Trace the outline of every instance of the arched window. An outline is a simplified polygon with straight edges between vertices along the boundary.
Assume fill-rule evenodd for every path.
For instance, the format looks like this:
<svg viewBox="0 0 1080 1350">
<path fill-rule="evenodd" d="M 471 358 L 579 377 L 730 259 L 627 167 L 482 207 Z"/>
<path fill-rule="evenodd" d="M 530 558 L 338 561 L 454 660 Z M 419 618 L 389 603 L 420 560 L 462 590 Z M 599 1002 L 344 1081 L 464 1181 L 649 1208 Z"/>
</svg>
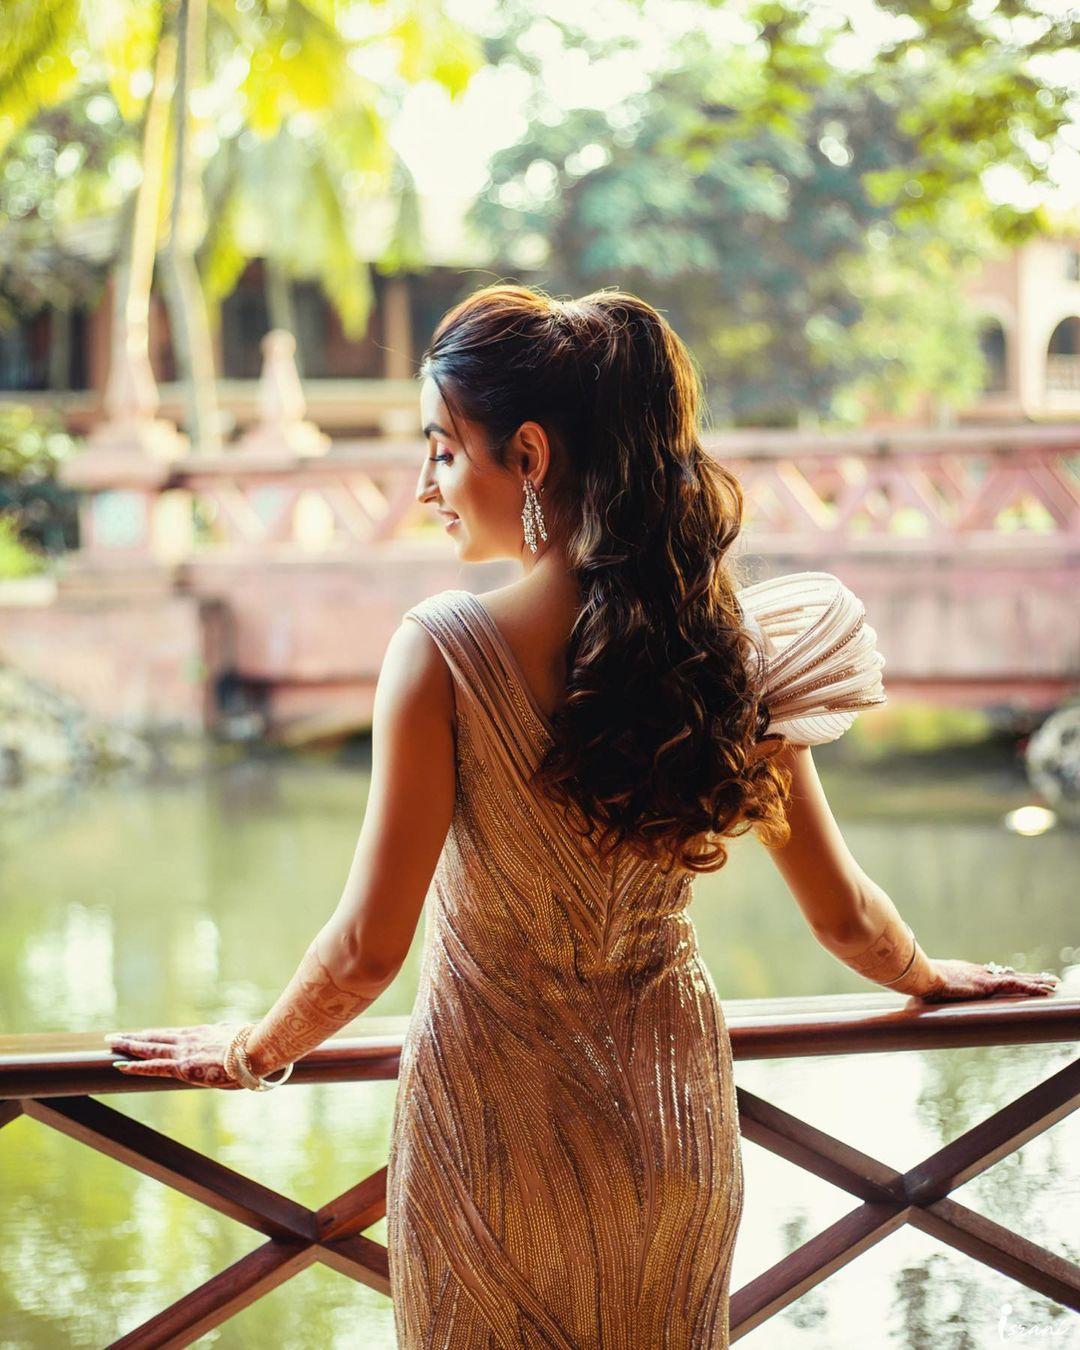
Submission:
<svg viewBox="0 0 1080 1350">
<path fill-rule="evenodd" d="M 1047 391 L 1080 393 L 1080 316 L 1069 316 L 1056 325 L 1048 342 L 1046 384 Z"/>
<path fill-rule="evenodd" d="M 979 336 L 980 346 L 986 365 L 983 388 L 985 392 L 1004 392 L 1008 386 L 1008 380 L 1005 332 L 1000 322 L 996 319 L 989 317 L 982 321 Z"/>
</svg>

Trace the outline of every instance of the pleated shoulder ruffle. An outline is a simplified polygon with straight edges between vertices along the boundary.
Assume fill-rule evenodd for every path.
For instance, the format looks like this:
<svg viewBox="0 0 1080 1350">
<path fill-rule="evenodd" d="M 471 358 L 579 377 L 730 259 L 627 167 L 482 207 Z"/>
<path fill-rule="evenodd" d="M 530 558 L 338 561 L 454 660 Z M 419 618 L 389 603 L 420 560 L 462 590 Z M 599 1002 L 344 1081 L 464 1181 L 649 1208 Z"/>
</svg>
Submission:
<svg viewBox="0 0 1080 1350">
<path fill-rule="evenodd" d="M 760 581 L 736 591 L 747 625 L 757 633 L 765 649 L 765 699 L 771 716 L 767 734 L 782 734 L 790 743 L 813 746 L 836 740 L 852 725 L 860 711 L 887 702 L 881 676 L 886 661 L 877 647 L 877 632 L 866 622 L 863 602 L 837 577 L 827 572 L 805 571 Z"/>
</svg>

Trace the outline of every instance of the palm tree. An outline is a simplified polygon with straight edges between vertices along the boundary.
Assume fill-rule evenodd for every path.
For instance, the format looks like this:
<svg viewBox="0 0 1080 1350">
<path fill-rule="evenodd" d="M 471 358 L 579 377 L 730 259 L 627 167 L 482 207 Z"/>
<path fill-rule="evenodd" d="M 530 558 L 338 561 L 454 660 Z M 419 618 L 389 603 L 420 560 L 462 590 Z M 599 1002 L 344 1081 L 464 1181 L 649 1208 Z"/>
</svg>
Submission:
<svg viewBox="0 0 1080 1350">
<path fill-rule="evenodd" d="M 280 296 L 291 278 L 316 276 L 333 296 L 348 335 L 362 335 L 368 323 L 373 295 L 369 266 L 358 247 L 355 223 L 371 200 L 393 195 L 397 202 L 396 226 L 380 266 L 388 271 L 423 263 L 415 190 L 410 176 L 388 143 L 386 91 L 360 73 L 357 56 L 368 43 L 393 44 L 402 81 L 437 80 L 456 97 L 482 63 L 479 43 L 422 0 L 388 13 L 384 31 L 354 37 L 347 29 L 351 9 L 332 0 L 264 0 L 241 12 L 232 0 L 166 0 L 156 5 L 120 0 L 104 34 L 89 25 L 77 0 L 11 0 L 7 39 L 0 49 L 0 149 L 40 111 L 68 99 L 81 78 L 75 54 L 88 50 L 107 61 L 107 83 L 123 116 L 142 121 L 142 178 L 126 211 L 117 268 L 117 328 L 126 328 L 127 374 L 117 376 L 130 398 L 134 380 L 141 410 L 153 398 L 146 349 L 151 278 L 163 222 L 167 226 L 162 272 L 179 375 L 187 387 L 188 421 L 194 449 L 216 449 L 220 438 L 214 396 L 210 316 L 250 258 L 264 256 Z M 131 93 L 149 68 L 153 79 L 142 103 Z"/>
<path fill-rule="evenodd" d="M 207 0 L 180 0 L 174 19 L 177 51 L 175 87 L 172 99 L 174 150 L 169 240 L 161 255 L 174 355 L 187 389 L 188 429 L 192 444 L 203 454 L 221 452 L 221 424 L 217 396 L 211 326 L 195 260 L 195 251 L 203 231 L 201 215 L 201 179 L 198 160 L 191 150 L 192 122 L 189 93 L 203 84 L 207 9 Z"/>
</svg>

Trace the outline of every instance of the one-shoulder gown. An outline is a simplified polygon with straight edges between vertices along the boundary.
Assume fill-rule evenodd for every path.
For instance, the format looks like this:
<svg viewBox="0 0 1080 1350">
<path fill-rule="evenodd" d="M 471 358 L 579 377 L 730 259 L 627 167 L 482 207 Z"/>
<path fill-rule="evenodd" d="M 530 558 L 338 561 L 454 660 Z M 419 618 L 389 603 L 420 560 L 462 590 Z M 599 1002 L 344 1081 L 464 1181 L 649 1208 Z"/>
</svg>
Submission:
<svg viewBox="0 0 1080 1350">
<path fill-rule="evenodd" d="M 431 595 L 406 613 L 434 637 L 451 671 L 455 693 L 456 799 L 452 822 L 427 898 L 419 990 L 403 1047 L 389 1153 L 387 1214 L 390 1280 L 399 1350 L 712 1350 L 727 1346 L 730 1269 L 745 1194 L 731 1050 L 722 1007 L 689 914 L 693 873 L 670 872 L 623 850 L 602 863 L 587 856 L 528 778 L 550 743 L 552 729 L 484 602 L 464 589 Z M 883 701 L 879 656 L 860 601 L 828 573 L 800 573 L 743 588 L 739 595 L 747 622 L 761 637 L 773 729 L 805 745 L 837 738 L 862 707 Z"/>
</svg>

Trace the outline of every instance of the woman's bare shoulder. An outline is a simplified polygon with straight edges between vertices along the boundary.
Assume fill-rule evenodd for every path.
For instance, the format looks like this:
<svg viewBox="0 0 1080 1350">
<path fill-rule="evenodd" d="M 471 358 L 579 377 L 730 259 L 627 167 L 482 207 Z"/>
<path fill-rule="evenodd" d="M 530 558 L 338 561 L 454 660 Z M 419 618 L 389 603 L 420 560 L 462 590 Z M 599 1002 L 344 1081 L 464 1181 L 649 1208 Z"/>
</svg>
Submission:
<svg viewBox="0 0 1080 1350">
<path fill-rule="evenodd" d="M 524 642 L 535 636 L 542 642 L 545 637 L 552 637 L 564 644 L 578 611 L 579 602 L 576 590 L 566 586 L 540 586 L 523 579 L 486 591 L 475 593 L 505 634 L 520 634 Z"/>
<path fill-rule="evenodd" d="M 545 714 L 549 716 L 564 697 L 566 681 L 566 648 L 577 613 L 576 599 L 557 588 L 542 589 L 520 581 L 476 595 L 500 632 Z"/>
<path fill-rule="evenodd" d="M 453 682 L 451 671 L 433 634 L 421 624 L 403 619 L 389 640 L 380 668 L 378 684 L 383 696 L 380 703 L 402 703 L 437 708 L 452 717 L 454 705 Z"/>
</svg>

